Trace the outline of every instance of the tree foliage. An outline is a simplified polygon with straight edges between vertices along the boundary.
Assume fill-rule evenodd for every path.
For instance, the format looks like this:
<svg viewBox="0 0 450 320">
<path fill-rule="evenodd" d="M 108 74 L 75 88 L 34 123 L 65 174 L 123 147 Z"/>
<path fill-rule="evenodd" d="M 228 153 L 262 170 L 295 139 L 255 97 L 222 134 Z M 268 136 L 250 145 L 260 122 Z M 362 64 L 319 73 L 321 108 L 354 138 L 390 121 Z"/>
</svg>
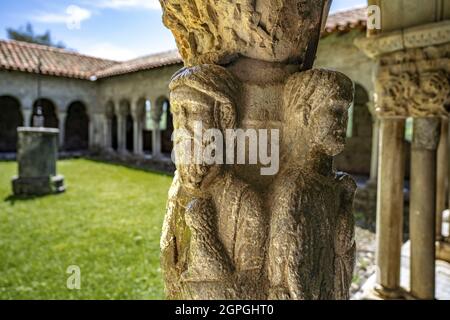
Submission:
<svg viewBox="0 0 450 320">
<path fill-rule="evenodd" d="M 27 23 L 25 27 L 23 25 L 17 29 L 7 28 L 7 34 L 9 39 L 31 43 L 34 43 L 48 46 L 60 48 L 66 48 L 65 44 L 61 42 L 55 43 L 52 40 L 51 36 L 50 31 L 47 30 L 44 34 L 39 34 L 41 35 L 35 33 L 33 27 L 30 23 Z"/>
</svg>

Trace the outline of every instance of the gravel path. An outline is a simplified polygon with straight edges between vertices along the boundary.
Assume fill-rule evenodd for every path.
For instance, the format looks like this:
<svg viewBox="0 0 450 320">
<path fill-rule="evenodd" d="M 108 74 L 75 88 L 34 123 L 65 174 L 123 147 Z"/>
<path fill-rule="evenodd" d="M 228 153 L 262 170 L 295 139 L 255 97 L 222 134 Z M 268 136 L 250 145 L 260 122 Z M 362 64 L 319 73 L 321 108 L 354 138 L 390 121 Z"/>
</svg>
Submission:
<svg viewBox="0 0 450 320">
<path fill-rule="evenodd" d="M 367 230 L 356 227 L 356 232 L 355 232 L 357 247 L 356 265 L 353 278 L 353 282 L 351 288 L 351 296 L 355 295 L 361 288 L 361 287 L 367 280 L 371 275 L 375 273 L 375 249 L 376 245 L 375 240 L 375 234 Z"/>
</svg>

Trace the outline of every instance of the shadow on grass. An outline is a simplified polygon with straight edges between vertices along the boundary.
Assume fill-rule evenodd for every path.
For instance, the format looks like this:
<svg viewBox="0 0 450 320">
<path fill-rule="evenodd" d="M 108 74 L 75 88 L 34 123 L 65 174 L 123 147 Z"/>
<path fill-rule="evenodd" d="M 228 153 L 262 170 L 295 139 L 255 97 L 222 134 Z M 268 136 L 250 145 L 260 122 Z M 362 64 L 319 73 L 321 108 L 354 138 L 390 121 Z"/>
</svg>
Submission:
<svg viewBox="0 0 450 320">
<path fill-rule="evenodd" d="M 152 161 L 145 163 L 139 163 L 135 163 L 131 160 L 128 161 L 115 158 L 108 159 L 103 157 L 93 156 L 83 157 L 84 160 L 92 161 L 93 162 L 118 166 L 133 170 L 140 171 L 157 174 L 170 177 L 174 177 L 174 171 L 165 171 L 164 169 L 158 168 L 157 162 L 153 163 L 148 163 Z"/>
<path fill-rule="evenodd" d="M 5 198 L 4 197 L 4 202 L 6 202 L 10 204 L 12 206 L 14 206 L 16 202 L 23 202 L 32 201 L 37 199 L 41 199 L 49 197 L 57 196 L 63 193 L 54 193 L 52 194 L 39 195 L 29 196 L 22 196 L 10 195 Z"/>
</svg>

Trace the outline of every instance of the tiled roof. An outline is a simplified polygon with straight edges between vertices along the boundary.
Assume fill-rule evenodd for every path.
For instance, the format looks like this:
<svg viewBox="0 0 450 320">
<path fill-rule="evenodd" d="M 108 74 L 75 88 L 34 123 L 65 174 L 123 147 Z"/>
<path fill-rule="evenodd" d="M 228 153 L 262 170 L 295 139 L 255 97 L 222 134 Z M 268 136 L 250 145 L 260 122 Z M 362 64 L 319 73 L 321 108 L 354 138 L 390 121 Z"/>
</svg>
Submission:
<svg viewBox="0 0 450 320">
<path fill-rule="evenodd" d="M 349 31 L 353 29 L 365 29 L 367 20 L 367 7 L 360 7 L 354 9 L 336 12 L 330 15 L 327 21 L 325 30 L 322 36 L 328 35 L 332 33 L 345 32 Z"/>
<path fill-rule="evenodd" d="M 181 57 L 176 50 L 162 53 L 154 54 L 124 62 L 119 62 L 92 57 L 80 54 L 67 50 L 15 41 L 11 41 L 0 40 L 0 69 L 12 70 L 33 73 L 39 73 L 39 59 L 41 63 L 40 73 L 48 75 L 82 79 L 103 78 L 157 68 L 164 66 L 182 63 Z M 366 25 L 366 9 L 362 7 L 345 11 L 341 11 L 330 15 L 327 20 L 326 29 L 322 36 L 326 36 L 332 33 L 349 31 L 353 29 L 365 29 Z"/>
<path fill-rule="evenodd" d="M 67 50 L 40 45 L 10 40 L 10 41 L 0 40 L 0 69 L 19 71 L 33 73 L 41 73 L 47 75 L 83 79 L 89 79 L 95 71 L 107 68 L 119 63 L 117 62 L 83 55 Z M 39 60 L 41 64 L 39 72 Z"/>
<path fill-rule="evenodd" d="M 152 69 L 170 65 L 178 64 L 182 63 L 182 59 L 177 50 L 173 50 L 171 51 L 149 55 L 132 60 L 117 64 L 96 73 L 97 78 L 103 78 L 118 75 L 130 73 L 139 71 Z"/>
</svg>

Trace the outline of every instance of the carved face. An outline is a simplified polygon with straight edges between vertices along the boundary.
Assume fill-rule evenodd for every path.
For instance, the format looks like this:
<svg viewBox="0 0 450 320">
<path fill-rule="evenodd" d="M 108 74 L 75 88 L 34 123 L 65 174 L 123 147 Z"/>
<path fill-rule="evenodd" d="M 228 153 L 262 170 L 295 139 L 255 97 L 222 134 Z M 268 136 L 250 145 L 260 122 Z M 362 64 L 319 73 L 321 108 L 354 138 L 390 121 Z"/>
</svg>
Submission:
<svg viewBox="0 0 450 320">
<path fill-rule="evenodd" d="M 177 163 L 177 166 L 183 186 L 193 191 L 200 191 L 208 186 L 213 179 L 220 173 L 221 166 L 217 165 L 206 165 L 201 162 L 202 156 L 196 158 L 195 150 L 203 150 L 210 142 L 202 139 L 206 130 L 211 129 L 219 129 L 213 112 L 215 103 L 215 100 L 207 95 L 189 87 L 178 87 L 171 94 L 171 102 L 174 125 L 177 134 L 175 138 L 175 145 L 190 146 L 190 151 L 186 156 L 186 148 L 175 148 L 175 152 L 177 159 L 184 158 L 184 163 Z M 201 123 L 201 137 L 195 137 L 195 125 Z"/>
<path fill-rule="evenodd" d="M 312 111 L 309 122 L 309 127 L 310 139 L 316 147 L 329 156 L 335 156 L 342 152 L 345 146 L 348 121 L 348 109 L 350 105 L 349 101 L 341 98 L 336 95 L 334 95 L 329 98 L 327 102 L 323 102 L 319 108 L 313 111 Z"/>
</svg>

